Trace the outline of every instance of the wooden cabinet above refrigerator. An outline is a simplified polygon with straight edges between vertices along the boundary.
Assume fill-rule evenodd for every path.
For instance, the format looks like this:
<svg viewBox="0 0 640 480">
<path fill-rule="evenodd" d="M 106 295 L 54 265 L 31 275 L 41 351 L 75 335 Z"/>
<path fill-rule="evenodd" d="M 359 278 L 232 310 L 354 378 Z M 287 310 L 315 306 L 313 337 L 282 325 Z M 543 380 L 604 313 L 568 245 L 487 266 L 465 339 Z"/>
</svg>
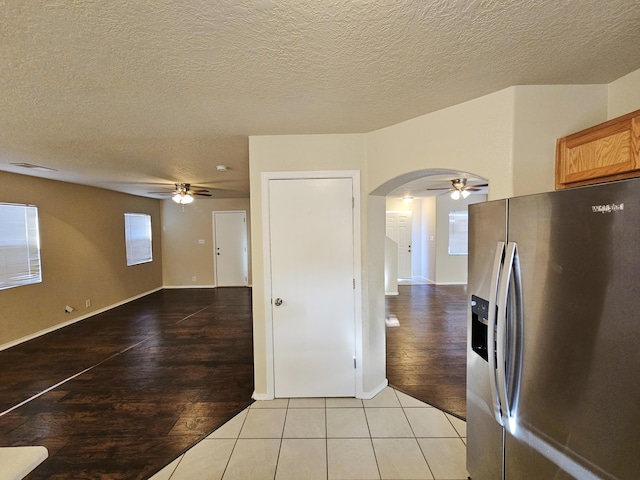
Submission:
<svg viewBox="0 0 640 480">
<path fill-rule="evenodd" d="M 557 140 L 556 153 L 556 166 L 555 185 L 556 189 L 561 189 L 635 177 L 640 177 L 640 110 L 628 114 L 570 135 Z"/>
</svg>

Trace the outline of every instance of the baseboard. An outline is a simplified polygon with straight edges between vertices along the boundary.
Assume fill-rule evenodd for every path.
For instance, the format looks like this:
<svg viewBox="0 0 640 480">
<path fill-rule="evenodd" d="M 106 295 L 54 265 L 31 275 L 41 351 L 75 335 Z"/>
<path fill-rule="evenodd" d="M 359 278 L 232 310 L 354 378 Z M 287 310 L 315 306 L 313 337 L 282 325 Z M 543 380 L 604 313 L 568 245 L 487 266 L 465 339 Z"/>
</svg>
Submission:
<svg viewBox="0 0 640 480">
<path fill-rule="evenodd" d="M 356 394 L 356 398 L 365 399 L 370 399 L 374 397 L 384 389 L 388 386 L 388 380 L 385 378 L 383 382 L 372 390 L 365 392 L 361 392 L 361 394 Z M 265 393 L 258 393 L 254 391 L 251 396 L 255 401 L 273 400 L 274 398 Z"/>
<path fill-rule="evenodd" d="M 395 296 L 399 295 L 399 292 L 385 292 L 385 296 Z"/>
<path fill-rule="evenodd" d="M 359 398 L 364 399 L 366 400 L 371 399 L 377 395 L 379 393 L 385 388 L 388 386 L 388 380 L 385 378 L 383 382 L 372 390 L 365 392 L 363 391 L 360 396 L 356 397 Z"/>
<path fill-rule="evenodd" d="M 269 395 L 263 393 L 259 394 L 254 391 L 252 394 L 251 398 L 252 398 L 257 401 L 262 401 L 273 400 L 273 398 L 270 398 Z"/>
<path fill-rule="evenodd" d="M 91 312 L 73 319 L 42 330 L 2 345 L 0 345 L 0 351 L 7 349 L 38 337 L 83 320 L 133 301 L 163 289 L 163 287 L 154 289 L 111 305 Z"/>
<path fill-rule="evenodd" d="M 203 288 L 201 289 L 208 288 L 226 288 L 224 287 L 219 287 L 216 285 L 164 285 L 163 288 L 166 289 L 198 289 Z M 231 288 L 236 288 L 236 287 L 240 288 L 244 287 L 245 288 L 252 288 L 252 286 L 250 285 L 238 285 Z"/>
<path fill-rule="evenodd" d="M 166 289 L 198 289 L 213 288 L 217 288 L 216 285 L 164 285 L 163 288 Z"/>
<path fill-rule="evenodd" d="M 467 285 L 467 282 L 438 282 L 434 284 L 437 285 L 442 286 L 453 285 Z"/>
</svg>

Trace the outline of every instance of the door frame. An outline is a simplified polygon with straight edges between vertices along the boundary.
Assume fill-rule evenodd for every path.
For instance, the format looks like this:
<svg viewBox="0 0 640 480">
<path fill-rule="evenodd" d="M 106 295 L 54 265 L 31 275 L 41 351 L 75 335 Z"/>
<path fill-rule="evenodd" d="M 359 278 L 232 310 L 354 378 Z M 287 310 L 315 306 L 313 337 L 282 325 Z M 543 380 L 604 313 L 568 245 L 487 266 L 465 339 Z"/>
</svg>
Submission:
<svg viewBox="0 0 640 480">
<path fill-rule="evenodd" d="M 216 256 L 216 249 L 217 245 L 216 238 L 216 213 L 225 214 L 229 213 L 238 214 L 244 214 L 245 222 L 245 239 L 244 252 L 245 273 L 244 287 L 249 286 L 248 277 L 249 279 L 249 238 L 248 234 L 247 211 L 243 209 L 238 210 L 224 210 L 220 211 L 216 210 L 212 211 L 213 244 L 214 272 L 214 285 L 218 288 L 218 264 Z"/>
<path fill-rule="evenodd" d="M 355 384 L 356 398 L 363 398 L 362 313 L 362 272 L 361 249 L 361 206 L 360 172 L 356 170 L 343 170 L 339 171 L 301 171 L 261 172 L 262 206 L 262 214 L 263 230 L 268 233 L 263 236 L 264 280 L 265 345 L 266 359 L 266 369 L 267 391 L 265 400 L 275 398 L 273 327 L 271 296 L 272 287 L 271 280 L 271 248 L 269 231 L 270 227 L 270 202 L 269 181 L 274 180 L 329 179 L 350 178 L 353 183 L 353 227 L 354 277 L 355 281 L 354 296 L 355 352 L 356 361 Z"/>
</svg>

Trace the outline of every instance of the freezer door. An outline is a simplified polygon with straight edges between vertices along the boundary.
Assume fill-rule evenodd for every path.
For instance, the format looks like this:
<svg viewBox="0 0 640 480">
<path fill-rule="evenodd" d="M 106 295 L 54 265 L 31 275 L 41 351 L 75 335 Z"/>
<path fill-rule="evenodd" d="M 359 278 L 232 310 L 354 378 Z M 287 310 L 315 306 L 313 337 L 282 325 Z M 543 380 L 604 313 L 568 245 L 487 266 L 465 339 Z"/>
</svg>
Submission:
<svg viewBox="0 0 640 480">
<path fill-rule="evenodd" d="M 467 470 L 473 480 L 493 480 L 502 478 L 503 453 L 503 428 L 496 420 L 494 406 L 496 395 L 491 386 L 491 373 L 488 360 L 491 355 L 495 355 L 495 345 L 489 345 L 487 327 L 488 301 L 491 296 L 492 280 L 495 268 L 494 262 L 498 245 L 506 243 L 506 210 L 507 204 L 505 200 L 470 205 L 469 212 L 468 333 L 467 358 Z"/>
<path fill-rule="evenodd" d="M 505 466 L 507 479 L 637 479 L 640 471 L 640 219 L 640 180 L 632 180 L 512 199 L 509 203 L 509 240 L 517 243 L 520 266 L 523 309 L 523 338 L 519 401 L 515 413 L 515 428 L 506 435 Z"/>
</svg>

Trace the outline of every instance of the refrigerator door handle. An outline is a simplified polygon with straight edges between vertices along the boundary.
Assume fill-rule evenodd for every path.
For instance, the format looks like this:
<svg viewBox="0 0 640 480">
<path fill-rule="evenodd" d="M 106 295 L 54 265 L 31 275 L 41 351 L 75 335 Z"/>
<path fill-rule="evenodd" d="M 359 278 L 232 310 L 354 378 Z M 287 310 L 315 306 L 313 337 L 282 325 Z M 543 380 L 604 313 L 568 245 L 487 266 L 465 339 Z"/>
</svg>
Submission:
<svg viewBox="0 0 640 480">
<path fill-rule="evenodd" d="M 496 375 L 496 352 L 494 348 L 496 340 L 497 304 L 498 290 L 503 269 L 503 262 L 505 251 L 505 242 L 498 242 L 496 248 L 491 279 L 489 299 L 488 324 L 487 335 L 487 351 L 489 370 L 490 389 L 492 400 L 492 408 L 494 417 L 499 424 L 503 426 L 503 418 L 498 389 L 498 383 Z"/>
<path fill-rule="evenodd" d="M 497 383 L 498 395 L 502 409 L 503 425 L 507 426 L 512 432 L 515 427 L 517 401 L 519 389 L 518 385 L 520 373 L 521 339 L 522 301 L 520 283 L 520 270 L 516 242 L 509 242 L 506 248 L 497 302 L 500 314 L 496 320 L 497 324 Z"/>
</svg>

